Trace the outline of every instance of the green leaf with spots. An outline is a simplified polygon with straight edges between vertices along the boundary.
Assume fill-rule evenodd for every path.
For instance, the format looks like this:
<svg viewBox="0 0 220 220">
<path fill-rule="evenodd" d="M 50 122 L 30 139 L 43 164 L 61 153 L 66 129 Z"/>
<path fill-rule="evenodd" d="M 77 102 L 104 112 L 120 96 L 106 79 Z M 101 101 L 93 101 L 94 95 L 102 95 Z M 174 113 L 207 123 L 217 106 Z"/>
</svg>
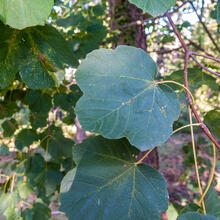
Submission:
<svg viewBox="0 0 220 220">
<path fill-rule="evenodd" d="M 76 114 L 82 126 L 85 130 L 102 134 L 105 138 L 116 139 L 123 137 L 127 137 L 132 145 L 143 151 L 154 147 L 166 141 L 172 133 L 172 122 L 178 119 L 180 112 L 180 105 L 175 92 L 167 85 L 157 85 L 154 80 L 157 72 L 157 66 L 150 56 L 142 50 L 137 48 L 126 46 L 120 46 L 115 50 L 100 49 L 91 52 L 78 68 L 76 75 L 77 82 L 84 95 L 78 102 L 76 106 Z"/>
<path fill-rule="evenodd" d="M 190 212 L 186 213 L 178 217 L 177 220 L 218 220 L 213 216 L 209 215 L 205 215 L 199 214 L 196 212 Z"/>
<path fill-rule="evenodd" d="M 155 17 L 161 15 L 167 11 L 170 8 L 176 4 L 176 0 L 129 0 L 129 2 L 134 4 L 145 12 L 149 13 L 150 14 Z"/>
<path fill-rule="evenodd" d="M 85 142 L 86 149 L 77 167 L 76 173 L 70 170 L 73 181 L 70 188 L 70 176 L 66 177 L 62 183 L 61 189 L 65 190 L 61 194 L 61 210 L 64 211 L 69 219 L 104 219 L 108 220 L 117 219 L 135 219 L 160 220 L 160 213 L 168 208 L 168 198 L 167 185 L 163 176 L 157 171 L 151 167 L 145 164 L 135 165 L 136 156 L 139 154 L 139 150 L 129 144 L 126 139 L 114 140 L 109 140 L 99 136 L 88 138 Z"/>
<path fill-rule="evenodd" d="M 0 0 L 0 18 L 4 23 L 9 25 L 17 29 L 22 29 L 26 27 L 40 25 L 44 25 L 46 20 L 50 13 L 52 9 L 54 2 L 53 0 L 24 0 L 20 1 L 16 0 Z"/>
<path fill-rule="evenodd" d="M 49 25 L 43 26 L 37 26 L 33 28 L 27 28 L 21 31 L 19 31 L 10 28 L 0 23 L 0 29 L 1 33 L 0 40 L 0 87 L 4 88 L 11 84 L 15 78 L 16 73 L 19 73 L 22 80 L 26 83 L 29 88 L 36 89 L 50 88 L 52 87 L 59 86 L 64 76 L 64 68 L 68 65 L 75 67 L 79 64 L 71 48 L 65 39 L 56 29 Z"/>
</svg>

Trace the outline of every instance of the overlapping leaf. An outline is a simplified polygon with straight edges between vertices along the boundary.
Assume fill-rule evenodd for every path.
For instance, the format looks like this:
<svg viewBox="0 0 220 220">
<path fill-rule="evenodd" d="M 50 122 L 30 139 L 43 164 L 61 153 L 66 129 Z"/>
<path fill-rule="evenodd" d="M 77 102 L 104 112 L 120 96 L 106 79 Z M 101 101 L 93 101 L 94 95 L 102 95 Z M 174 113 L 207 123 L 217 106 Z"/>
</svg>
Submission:
<svg viewBox="0 0 220 220">
<path fill-rule="evenodd" d="M 220 218 L 220 199 L 215 190 L 216 189 L 210 188 L 204 200 L 207 213 L 212 215 L 216 217 L 219 220 Z"/>
<path fill-rule="evenodd" d="M 177 0 L 130 0 L 128 1 L 134 4 L 138 7 L 142 9 L 143 11 L 148 13 L 155 17 L 164 13 L 171 7 L 175 5 L 176 1 Z"/>
<path fill-rule="evenodd" d="M 64 211 L 69 219 L 110 219 L 133 219 L 160 220 L 160 213 L 168 208 L 168 193 L 166 187 L 166 182 L 162 175 L 151 167 L 145 164 L 137 165 L 134 164 L 139 151 L 135 147 L 131 146 L 126 139 L 114 140 L 110 140 L 97 136 L 88 139 L 80 145 L 76 146 L 76 153 L 78 146 L 80 151 L 77 158 L 82 157 L 79 163 L 76 171 L 69 171 L 68 178 L 64 178 L 61 188 L 61 210 Z M 85 148 L 84 154 L 80 149 Z M 68 181 L 72 179 L 72 184 Z"/>
<path fill-rule="evenodd" d="M 27 85 L 28 87 L 36 89 L 48 88 L 58 86 L 62 78 L 60 75 L 66 64 L 73 66 L 76 66 L 78 63 L 70 47 L 61 34 L 54 28 L 47 25 L 42 27 L 40 26 L 19 31 L 11 29 L 0 22 L 0 28 L 1 34 L 0 39 L 1 41 L 0 46 L 0 87 L 4 88 L 11 84 L 15 77 L 16 73 L 19 73 L 22 79 Z"/>
<path fill-rule="evenodd" d="M 110 50 L 102 49 L 96 50 L 89 54 L 79 67 L 76 74 L 77 82 L 84 94 L 78 102 L 76 106 L 76 113 L 83 128 L 90 131 L 102 134 L 105 137 L 115 139 L 123 137 L 127 137 L 131 144 L 142 150 L 146 150 L 166 141 L 172 132 L 172 125 L 173 121 L 178 119 L 180 108 L 175 92 L 169 86 L 165 85 L 158 86 L 155 82 L 155 76 L 157 72 L 157 66 L 148 54 L 142 50 L 137 48 L 126 46 L 120 46 L 115 50 Z"/>
<path fill-rule="evenodd" d="M 55 0 L 31 0 L 33 1 L 25 0 L 20 1 L 14 0 L 0 0 L 0 20 L 16 29 L 22 29 L 26 27 L 38 25 L 42 25 L 44 24 L 46 19 L 49 15 L 51 11 L 54 1 Z"/>
</svg>

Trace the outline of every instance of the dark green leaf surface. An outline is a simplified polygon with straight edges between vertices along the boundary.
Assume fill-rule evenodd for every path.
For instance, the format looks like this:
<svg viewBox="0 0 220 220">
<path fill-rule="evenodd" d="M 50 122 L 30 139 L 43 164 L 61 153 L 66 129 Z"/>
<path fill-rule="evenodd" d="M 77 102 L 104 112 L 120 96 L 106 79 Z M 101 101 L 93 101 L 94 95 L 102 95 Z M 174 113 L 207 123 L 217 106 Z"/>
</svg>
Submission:
<svg viewBox="0 0 220 220">
<path fill-rule="evenodd" d="M 20 60 L 19 57 L 19 45 L 18 47 L 19 42 L 16 39 L 14 30 L 4 25 L 0 22 L 0 72 L 0 88 L 4 88 L 11 84 L 11 83 L 15 78 L 16 73 L 18 72 L 19 68 L 18 68 Z"/>
<path fill-rule="evenodd" d="M 15 144 L 17 149 L 21 150 L 25 147 L 29 147 L 33 142 L 38 140 L 38 137 L 35 131 L 36 130 L 28 129 L 24 129 L 22 130 L 17 134 Z"/>
<path fill-rule="evenodd" d="M 15 119 L 12 119 L 4 121 L 4 123 L 2 125 L 3 131 L 4 129 L 3 133 L 4 137 L 9 137 L 13 135 L 15 131 L 18 127 L 18 125 Z"/>
<path fill-rule="evenodd" d="M 86 151 L 84 153 L 75 173 L 73 170 L 71 173 L 73 181 L 71 187 L 69 182 L 70 176 L 66 177 L 62 183 L 61 189 L 65 189 L 61 194 L 61 210 L 65 212 L 69 220 L 78 219 L 104 219 L 108 220 L 117 219 L 135 219 L 160 220 L 160 213 L 168 208 L 168 193 L 166 187 L 166 181 L 160 173 L 148 165 L 144 164 L 136 166 L 134 163 L 139 152 L 135 147 L 131 146 L 126 139 L 114 140 L 109 140 L 98 136 L 89 138 L 85 142 Z M 70 187 L 69 192 L 65 191 Z"/>
<path fill-rule="evenodd" d="M 189 68 L 188 71 L 188 82 L 190 90 L 190 91 L 195 92 L 193 91 L 203 85 L 206 85 L 211 88 L 215 90 L 219 89 L 218 88 L 218 86 L 216 83 L 216 78 L 213 77 L 203 72 L 203 70 L 198 68 Z M 184 72 L 183 70 L 179 70 L 174 72 L 168 76 L 163 79 L 166 80 L 173 80 L 178 82 L 182 84 L 184 84 Z M 185 89 L 180 87 L 181 86 L 173 85 L 169 84 L 171 87 L 182 92 L 185 92 Z"/>
<path fill-rule="evenodd" d="M 199 207 L 198 205 L 193 203 L 189 203 L 189 204 L 182 209 L 181 208 L 180 214 L 186 213 L 189 212 L 195 212 L 199 210 L 200 209 L 200 205 Z"/>
<path fill-rule="evenodd" d="M 128 1 L 134 4 L 145 12 L 146 12 L 150 14 L 155 17 L 159 15 L 161 15 L 166 12 L 169 8 L 175 5 L 176 1 L 177 0 L 130 0 Z"/>
<path fill-rule="evenodd" d="M 31 0 L 33 1 L 25 0 L 20 1 L 14 0 L 0 0 L 0 18 L 4 23 L 9 25 L 17 29 L 22 29 L 26 27 L 38 25 L 42 25 L 44 24 L 46 19 L 49 15 L 51 11 L 54 1 L 52 0 Z"/>
<path fill-rule="evenodd" d="M 220 109 L 215 109 L 217 110 L 213 110 L 209 112 L 205 115 L 204 121 L 206 125 L 210 127 L 211 132 L 218 137 L 220 137 Z"/>
<path fill-rule="evenodd" d="M 214 216 L 219 220 L 220 220 L 220 198 L 218 196 L 216 191 L 212 188 L 210 188 L 204 200 L 207 213 Z"/>
<path fill-rule="evenodd" d="M 59 86 L 60 82 L 62 79 L 61 75 L 64 75 L 64 68 L 66 64 L 73 66 L 77 66 L 78 62 L 71 48 L 62 35 L 54 28 L 48 25 L 41 27 L 40 25 L 33 28 L 27 28 L 21 31 L 17 31 L 9 28 L 1 23 L 0 24 L 0 29 L 1 33 L 0 40 L 0 87 L 4 88 L 11 84 L 15 78 L 15 74 L 19 72 L 20 76 L 29 88 L 38 89 L 48 88 L 52 87 Z"/>
<path fill-rule="evenodd" d="M 209 215 L 205 215 L 199 214 L 196 212 L 190 212 L 186 213 L 178 217 L 177 220 L 218 220 L 213 216 Z"/>
<path fill-rule="evenodd" d="M 49 131 L 47 130 L 43 133 L 41 145 L 44 149 L 47 149 L 48 153 L 52 156 L 53 160 L 58 160 L 70 157 L 72 156 L 72 149 L 74 145 L 74 141 L 68 138 L 64 137 L 62 130 L 60 128 L 53 126 L 52 125 L 49 129 Z M 49 134 L 50 136 L 47 135 Z"/>
<path fill-rule="evenodd" d="M 180 106 L 175 93 L 169 86 L 165 85 L 159 86 L 155 84 L 154 79 L 157 72 L 157 66 L 149 55 L 141 49 L 127 46 L 120 46 L 115 50 L 110 50 L 102 49 L 96 50 L 89 54 L 79 67 L 76 74 L 77 82 L 84 94 L 78 102 L 76 106 L 76 113 L 83 129 L 102 134 L 105 138 L 117 139 L 123 137 L 127 137 L 131 143 L 141 150 L 146 150 L 166 141 L 172 133 L 172 127 L 173 121 L 178 119 L 180 111 Z"/>
<path fill-rule="evenodd" d="M 16 103 L 15 102 L 5 101 L 0 101 L 0 119 L 4 119 L 5 118 L 10 117 L 15 113 L 19 111 L 19 109 Z"/>
</svg>

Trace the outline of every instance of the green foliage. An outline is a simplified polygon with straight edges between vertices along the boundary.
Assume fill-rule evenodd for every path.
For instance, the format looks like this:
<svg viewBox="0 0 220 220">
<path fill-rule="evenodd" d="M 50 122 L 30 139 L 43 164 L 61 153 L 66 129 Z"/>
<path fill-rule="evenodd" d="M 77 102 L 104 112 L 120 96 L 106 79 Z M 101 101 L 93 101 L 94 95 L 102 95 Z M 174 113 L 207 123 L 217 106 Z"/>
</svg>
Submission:
<svg viewBox="0 0 220 220">
<path fill-rule="evenodd" d="M 217 110 L 213 110 L 209 112 L 205 115 L 204 122 L 209 126 L 211 131 L 218 137 L 220 137 L 220 113 L 219 109 L 215 109 Z"/>
<path fill-rule="evenodd" d="M 172 125 L 173 121 L 178 119 L 180 108 L 176 95 L 169 86 L 165 85 L 158 86 L 154 81 L 157 71 L 157 66 L 148 54 L 141 50 L 136 48 L 125 46 L 121 46 L 114 50 L 100 49 L 89 54 L 79 67 L 76 74 L 77 82 L 84 94 L 77 104 L 76 109 L 76 113 L 83 128 L 90 131 L 102 134 L 106 138 L 117 139 L 123 137 L 127 137 L 131 144 L 142 150 L 150 149 L 158 144 L 165 142 L 172 133 Z"/>
<path fill-rule="evenodd" d="M 4 23 L 9 25 L 17 29 L 23 29 L 27 27 L 38 25 L 43 25 L 45 24 L 45 20 L 49 15 L 53 6 L 54 1 L 52 0 L 35 0 L 30 2 L 29 0 L 25 0 L 21 1 L 13 0 L 7 1 L 9 0 L 0 0 L 0 18 Z"/>
<path fill-rule="evenodd" d="M 136 165 L 134 163 L 139 152 L 136 148 L 130 145 L 126 139 L 116 140 L 107 140 L 100 136 L 88 138 L 85 142 L 74 148 L 84 148 L 85 150 L 79 163 L 76 170 L 72 171 L 62 182 L 63 186 L 60 188 L 65 191 L 61 192 L 61 208 L 67 215 L 69 219 L 95 219 L 99 218 L 104 219 L 135 219 L 160 219 L 160 213 L 168 208 L 168 194 L 166 188 L 166 181 L 158 172 L 146 164 Z M 68 182 L 73 179 L 71 187 Z M 86 212 L 91 209 L 92 207 L 93 212 Z M 118 202 L 123 199 L 123 203 Z"/>
<path fill-rule="evenodd" d="M 65 67 L 65 63 L 75 67 L 78 63 L 73 52 L 69 47 L 62 35 L 54 28 L 50 26 L 39 26 L 31 28 L 27 28 L 21 31 L 14 30 L 0 23 L 0 28 L 3 35 L 1 42 L 2 46 L 1 49 L 4 56 L 0 57 L 0 87 L 4 88 L 11 84 L 15 78 L 17 72 L 29 88 L 38 89 L 54 87 L 59 85 L 64 73 L 61 70 Z"/>
<path fill-rule="evenodd" d="M 215 216 L 218 220 L 220 219 L 220 198 L 218 196 L 216 191 L 212 188 L 210 188 L 204 200 L 205 202 L 206 209 L 208 214 Z"/>
<path fill-rule="evenodd" d="M 168 187 L 172 198 L 172 190 L 160 173 L 140 159 L 141 151 L 158 147 L 159 151 L 169 152 L 163 143 L 171 136 L 174 121 L 180 118 L 173 127 L 187 124 L 185 110 L 180 114 L 180 103 L 178 96 L 185 99 L 185 88 L 169 83 L 161 83 L 157 80 L 171 80 L 184 85 L 183 56 L 176 48 L 176 39 L 174 32 L 163 19 L 149 19 L 163 14 L 172 7 L 181 5 L 183 1 L 167 0 L 129 0 L 147 13 L 145 13 L 124 1 L 115 1 L 115 6 L 106 0 L 95 1 L 91 0 L 70 1 L 52 0 L 27 1 L 0 0 L 0 187 L 0 219 L 15 220 L 43 220 L 54 219 L 50 208 L 55 206 L 65 213 L 69 220 L 80 219 L 140 219 L 159 220 L 162 212 L 166 211 L 168 207 Z M 219 79 L 194 66 L 190 61 L 188 71 L 189 88 L 193 95 L 203 90 L 207 90 L 207 98 L 212 107 L 205 109 L 204 121 L 216 137 L 220 136 L 218 100 L 219 90 Z M 179 215 L 178 220 L 209 220 L 220 219 L 219 197 L 214 189 L 210 189 L 205 197 L 205 204 L 208 215 L 201 215 L 201 207 L 195 205 L 197 201 L 190 197 L 194 192 L 183 198 L 177 188 L 179 201 L 169 206 L 176 208 Z M 187 4 L 172 12 L 178 19 L 177 30 L 188 38 L 191 48 L 202 49 L 204 54 L 212 54 L 218 56 L 198 23 L 191 24 L 186 18 L 192 7 Z M 197 190 L 192 170 L 193 162 L 193 153 L 189 144 L 182 144 L 185 153 L 182 165 L 184 170 L 180 182 L 185 181 L 193 190 Z M 210 161 L 206 162 L 200 157 L 207 152 L 209 158 L 211 153 L 207 150 L 202 153 L 198 152 L 199 172 L 210 166 Z M 219 21 L 219 0 L 209 4 L 213 10 L 210 17 Z M 196 56 L 200 62 L 214 71 L 218 71 L 218 67 L 215 63 Z M 81 143 L 84 132 L 80 130 L 76 114 L 83 128 L 90 137 Z M 163 172 L 170 182 L 170 166 L 166 166 Z M 116 46 L 126 44 L 144 48 L 152 54 L 152 58 L 142 49 L 129 46 Z M 204 16 L 203 10 L 207 10 L 208 6 L 202 0 L 201 16 Z M 205 145 L 209 141 L 197 138 L 197 144 Z M 182 207 L 185 198 L 192 203 Z M 202 20 L 208 24 L 212 22 L 208 18 Z M 218 43 L 219 39 L 213 34 L 213 39 Z M 175 145 L 175 157 L 178 150 Z"/>
<path fill-rule="evenodd" d="M 13 135 L 15 131 L 18 127 L 18 125 L 15 119 L 12 118 L 12 119 L 4 121 L 4 123 L 2 123 L 2 127 L 4 131 L 3 133 L 4 137 L 9 137 Z"/>
<path fill-rule="evenodd" d="M 130 0 L 128 1 L 134 4 L 138 7 L 142 9 L 143 11 L 148 13 L 155 17 L 159 15 L 161 15 L 167 11 L 170 7 L 175 5 L 176 1 L 177 0 L 156 0 L 158 1 L 152 0 Z"/>
</svg>

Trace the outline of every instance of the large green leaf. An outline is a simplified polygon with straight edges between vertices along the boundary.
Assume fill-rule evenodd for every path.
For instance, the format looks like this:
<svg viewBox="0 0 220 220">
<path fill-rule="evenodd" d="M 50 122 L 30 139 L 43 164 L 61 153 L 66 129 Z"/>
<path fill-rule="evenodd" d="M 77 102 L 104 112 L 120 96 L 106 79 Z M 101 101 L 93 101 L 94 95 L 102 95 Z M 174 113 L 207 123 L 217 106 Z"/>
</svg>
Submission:
<svg viewBox="0 0 220 220">
<path fill-rule="evenodd" d="M 218 220 L 213 216 L 209 215 L 205 215 L 199 214 L 196 212 L 190 212 L 183 214 L 176 219 L 179 220 Z"/>
<path fill-rule="evenodd" d="M 127 46 L 120 46 L 115 50 L 110 50 L 102 49 L 96 50 L 89 54 L 79 67 L 76 74 L 77 82 L 84 94 L 76 106 L 76 113 L 83 128 L 90 131 L 102 134 L 105 138 L 117 139 L 123 137 L 127 137 L 132 144 L 142 150 L 146 150 L 166 141 L 172 133 L 172 124 L 174 120 L 177 120 L 180 112 L 180 106 L 175 93 L 169 86 L 165 85 L 157 86 L 154 80 L 157 70 L 157 66 L 149 55 L 141 49 Z"/>
<path fill-rule="evenodd" d="M 73 180 L 71 187 L 69 181 L 71 177 L 65 178 L 61 187 L 61 210 L 65 212 L 69 220 L 78 219 L 107 219 L 135 219 L 160 220 L 160 213 L 168 208 L 168 193 L 166 187 L 166 182 L 163 176 L 157 171 L 151 167 L 145 164 L 135 165 L 136 156 L 140 153 L 134 146 L 133 148 L 126 139 L 114 140 L 109 140 L 99 136 L 89 138 L 80 145 L 76 146 L 76 150 L 84 146 L 86 149 L 78 165 L 76 172 L 70 171 Z"/>
<path fill-rule="evenodd" d="M 38 26 L 33 28 L 26 28 L 25 30 L 19 31 L 9 28 L 0 22 L 0 29 L 1 33 L 0 40 L 0 87 L 4 88 L 11 84 L 15 78 L 16 73 L 19 73 L 22 79 L 30 88 L 37 89 L 48 88 L 58 86 L 64 75 L 64 71 L 65 65 L 76 66 L 78 62 L 72 50 L 61 34 L 54 28 L 48 25 L 42 27 Z"/>
<path fill-rule="evenodd" d="M 171 7 L 175 5 L 176 1 L 177 0 L 130 0 L 128 1 L 134 4 L 138 7 L 142 9 L 143 11 L 148 13 L 155 17 L 164 13 Z"/>
<path fill-rule="evenodd" d="M 9 25 L 17 29 L 22 29 L 26 27 L 38 25 L 42 25 L 44 24 L 46 19 L 49 15 L 51 11 L 54 1 L 52 0 L 23 0 L 17 1 L 19 0 L 0 0 L 0 18 L 4 23 Z"/>
<path fill-rule="evenodd" d="M 207 213 L 212 215 L 216 217 L 219 220 L 220 220 L 220 198 L 218 196 L 216 191 L 212 188 L 210 188 L 206 196 L 205 197 L 204 202 L 205 200 L 205 205 Z"/>
</svg>

